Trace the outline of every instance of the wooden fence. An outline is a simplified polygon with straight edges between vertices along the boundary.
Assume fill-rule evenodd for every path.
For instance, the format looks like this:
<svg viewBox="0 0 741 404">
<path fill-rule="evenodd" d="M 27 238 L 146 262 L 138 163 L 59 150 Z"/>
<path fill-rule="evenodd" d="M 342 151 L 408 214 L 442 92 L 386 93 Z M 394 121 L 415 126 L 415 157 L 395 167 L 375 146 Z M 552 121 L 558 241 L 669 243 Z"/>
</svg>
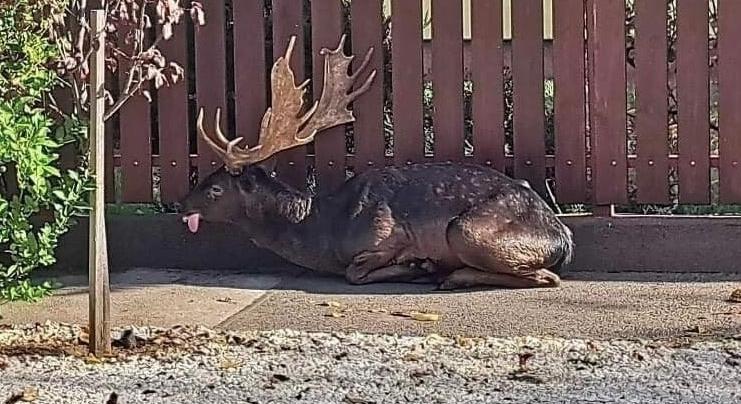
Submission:
<svg viewBox="0 0 741 404">
<path fill-rule="evenodd" d="M 165 54 L 186 64 L 187 81 L 156 92 L 152 105 L 139 96 L 122 109 L 119 119 L 110 125 L 116 139 L 108 169 L 119 177 L 115 199 L 125 202 L 171 202 L 180 199 L 196 181 L 221 164 L 195 134 L 196 108 L 205 106 L 209 130 L 217 106 L 228 112 L 223 127 L 231 138 L 238 134 L 254 145 L 262 116 L 268 104 L 267 77 L 274 58 L 283 53 L 292 34 L 307 51 L 294 53 L 293 66 L 298 81 L 312 76 L 315 91 L 321 83 L 321 47 L 334 47 L 344 31 L 354 52 L 361 55 L 371 46 L 376 48 L 370 68 L 380 71 L 371 90 L 352 105 L 358 121 L 318 136 L 315 144 L 286 152 L 279 157 L 278 174 L 302 186 L 313 167 L 320 187 L 338 185 L 348 174 L 387 164 L 401 165 L 419 161 L 473 161 L 505 170 L 508 174 L 528 180 L 543 193 L 547 179 L 559 203 L 620 204 L 628 202 L 702 204 L 711 202 L 711 185 L 716 185 L 720 202 L 741 202 L 741 75 L 736 71 L 741 65 L 741 23 L 741 0 L 723 0 L 718 11 L 713 0 L 639 1 L 627 10 L 622 1 L 560 0 L 553 2 L 553 41 L 543 39 L 543 0 L 515 0 L 511 7 L 511 41 L 502 39 L 502 0 L 471 0 L 471 40 L 462 38 L 462 0 L 432 0 L 431 20 L 425 21 L 420 0 L 392 1 L 389 21 L 384 20 L 382 0 L 310 0 L 202 0 L 207 14 L 207 25 L 195 29 L 185 23 L 164 47 Z M 425 23 L 432 24 L 432 40 L 423 40 L 422 30 Z M 717 37 L 710 19 L 715 12 L 719 17 Z"/>
</svg>

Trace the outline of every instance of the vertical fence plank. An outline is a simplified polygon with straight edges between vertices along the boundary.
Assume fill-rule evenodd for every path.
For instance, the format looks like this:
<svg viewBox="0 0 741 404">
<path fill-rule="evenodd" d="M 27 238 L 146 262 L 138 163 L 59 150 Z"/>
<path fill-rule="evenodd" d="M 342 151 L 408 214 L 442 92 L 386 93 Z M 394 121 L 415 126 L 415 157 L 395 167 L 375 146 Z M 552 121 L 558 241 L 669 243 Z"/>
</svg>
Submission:
<svg viewBox="0 0 741 404">
<path fill-rule="evenodd" d="M 125 203 L 147 203 L 152 201 L 151 139 L 151 121 L 150 104 L 142 95 L 136 94 L 129 99 L 119 111 L 120 133 L 121 172 L 122 180 L 121 200 Z M 127 83 L 131 68 L 131 63 L 124 63 L 120 71 L 119 82 L 123 91 Z M 149 85 L 145 84 L 142 89 L 149 89 Z M 126 47 L 131 50 L 131 45 L 121 44 Z"/>
<path fill-rule="evenodd" d="M 637 200 L 640 203 L 667 203 L 669 199 L 668 178 L 669 173 L 668 156 L 668 136 L 667 63 L 667 3 L 662 1 L 637 1 L 636 6 L 636 56 L 635 60 L 636 92 L 636 115 L 635 128 L 637 135 L 637 150 L 638 158 L 636 162 Z"/>
<path fill-rule="evenodd" d="M 422 73 L 423 64 L 422 55 L 422 9 L 421 0 L 392 1 L 392 36 L 393 40 L 392 51 L 392 76 L 394 143 L 394 157 L 396 164 L 406 164 L 423 160 L 424 147 L 423 138 L 423 101 L 422 92 L 423 88 Z"/>
<path fill-rule="evenodd" d="M 224 0 L 207 0 L 203 4 L 207 20 L 205 26 L 197 26 L 195 32 L 196 93 L 198 108 L 204 107 L 204 129 L 209 133 L 214 133 L 215 115 L 216 108 L 220 108 L 222 112 L 222 118 L 221 127 L 227 136 L 233 136 L 227 132 L 226 85 L 226 66 L 225 7 Z M 223 164 L 218 157 L 210 148 L 205 141 L 198 135 L 198 171 L 199 179 L 203 179 Z"/>
<path fill-rule="evenodd" d="M 312 0 L 311 4 L 312 28 L 313 82 L 313 90 L 314 98 L 318 100 L 321 95 L 323 84 L 324 56 L 320 54 L 322 48 L 334 49 L 338 44 L 342 34 L 343 15 L 341 2 L 333 0 Z M 319 182 L 320 187 L 324 190 L 331 190 L 344 181 L 345 177 L 345 126 L 341 125 L 318 133 L 315 139 L 315 151 Z"/>
<path fill-rule="evenodd" d="M 369 168 L 383 166 L 385 151 L 383 97 L 384 82 L 383 65 L 383 49 L 382 0 L 371 0 L 351 2 L 352 36 L 352 49 L 357 56 L 353 62 L 353 69 L 357 69 L 362 62 L 362 57 L 370 48 L 374 48 L 371 60 L 366 68 L 368 74 L 375 69 L 377 74 L 370 89 L 353 103 L 353 110 L 356 120 L 353 125 L 355 152 L 355 172 L 359 173 Z M 355 88 L 363 84 L 360 80 Z"/>
<path fill-rule="evenodd" d="M 741 48 L 737 45 L 741 36 L 741 2 L 735 1 L 720 1 L 718 9 L 719 21 L 719 42 L 718 46 L 719 60 L 719 84 L 720 88 L 719 115 L 719 154 L 720 200 L 724 203 L 732 203 L 741 202 L 741 113 L 741 76 L 738 71 L 741 64 Z"/>
<path fill-rule="evenodd" d="M 161 197 L 163 202 L 168 203 L 175 202 L 184 196 L 189 190 L 189 146 L 188 135 L 189 131 L 187 69 L 186 75 L 183 79 L 158 92 L 158 99 L 159 151 L 161 172 Z M 189 62 L 186 35 L 186 25 L 184 21 L 174 27 L 174 35 L 167 41 L 163 41 L 160 48 L 164 56 L 181 64 L 184 70 Z"/>
<path fill-rule="evenodd" d="M 545 132 L 543 66 L 543 9 L 542 0 L 518 0 L 512 3 L 512 61 L 514 120 L 514 175 L 529 181 L 534 189 L 543 192 L 545 175 Z"/>
<path fill-rule="evenodd" d="M 435 132 L 435 161 L 441 161 L 445 160 L 458 161 L 462 160 L 464 147 L 463 100 L 463 71 L 462 2 L 458 0 L 433 0 L 432 7 L 432 26 L 433 32 L 432 53 L 433 98 L 434 106 L 433 121 Z"/>
<path fill-rule="evenodd" d="M 708 27 L 708 3 L 694 0 L 677 0 L 677 78 L 678 129 L 679 161 L 678 167 L 680 202 L 704 204 L 710 202 L 710 160 L 709 125 L 708 114 L 709 110 Z"/>
<path fill-rule="evenodd" d="M 589 101 L 592 150 L 592 175 L 594 204 L 605 205 L 627 202 L 626 112 L 626 94 L 624 1 L 610 1 L 588 0 L 587 13 L 589 36 Z"/>
<path fill-rule="evenodd" d="M 561 203 L 585 202 L 586 197 L 586 162 L 585 137 L 586 125 L 585 96 L 585 72 L 584 5 L 583 0 L 560 0 L 553 5 L 554 23 L 553 57 L 554 85 L 554 108 L 555 164 L 556 190 L 557 200 Z"/>
<path fill-rule="evenodd" d="M 235 119 L 236 129 L 236 136 L 241 136 L 251 147 L 257 143 L 261 121 L 266 109 L 266 78 L 264 4 L 264 0 L 239 0 L 233 2 L 234 30 Z"/>
<path fill-rule="evenodd" d="M 504 145 L 505 140 L 504 133 L 503 59 L 502 20 L 502 0 L 472 0 L 471 20 L 471 49 L 473 88 L 472 113 L 474 123 L 473 127 L 474 155 L 478 163 L 492 166 L 503 171 L 505 166 Z"/>
<path fill-rule="evenodd" d="M 305 78 L 304 62 L 305 58 L 304 51 L 305 45 L 303 27 L 304 22 L 302 1 L 292 0 L 273 0 L 272 7 L 273 41 L 273 61 L 284 55 L 292 35 L 296 36 L 295 46 L 290 65 L 294 73 L 296 84 L 303 82 Z M 304 189 L 306 185 L 306 146 L 301 146 L 282 152 L 276 157 L 278 164 L 277 168 L 281 175 L 281 179 L 294 186 Z"/>
</svg>

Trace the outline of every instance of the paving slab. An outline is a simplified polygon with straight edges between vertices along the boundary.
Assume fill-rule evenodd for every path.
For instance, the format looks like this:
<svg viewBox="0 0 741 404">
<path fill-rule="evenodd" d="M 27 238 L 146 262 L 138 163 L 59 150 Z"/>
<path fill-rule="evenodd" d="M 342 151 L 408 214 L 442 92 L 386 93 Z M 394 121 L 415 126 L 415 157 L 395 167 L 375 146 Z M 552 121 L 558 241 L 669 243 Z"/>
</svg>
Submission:
<svg viewBox="0 0 741 404">
<path fill-rule="evenodd" d="M 247 269 L 243 271 L 199 271 L 164 269 L 136 269 L 112 274 L 112 326 L 150 326 L 197 325 L 240 331 L 290 329 L 301 331 L 354 331 L 383 334 L 511 337 L 528 335 L 570 338 L 659 338 L 696 334 L 717 335 L 741 335 L 741 304 L 728 302 L 730 293 L 741 286 L 740 275 L 713 273 L 681 274 L 652 273 L 568 274 L 561 288 L 520 290 L 473 290 L 453 292 L 437 292 L 431 284 L 379 284 L 359 286 L 348 285 L 342 278 L 324 276 L 290 267 L 274 270 Z M 87 279 L 83 276 L 61 276 L 56 279 L 66 285 L 53 296 L 34 304 L 16 303 L 0 305 L 0 323 L 18 324 L 50 321 L 87 324 Z M 433 321 L 419 321 L 408 317 L 412 312 L 431 313 L 439 317 Z"/>
<path fill-rule="evenodd" d="M 242 330 L 287 329 L 306 331 L 332 331 L 423 335 L 427 334 L 506 337 L 530 335 L 572 338 L 658 338 L 697 334 L 741 334 L 741 304 L 728 302 L 731 292 L 741 286 L 737 275 L 636 273 L 632 274 L 574 274 L 558 289 L 490 290 L 452 292 L 436 292 L 431 285 L 378 284 L 363 286 L 349 286 L 340 279 L 307 274 L 296 278 L 287 278 L 256 305 L 250 306 L 221 323 L 219 327 Z M 419 321 L 393 313 L 408 314 L 415 312 L 438 314 L 437 321 Z"/>
<path fill-rule="evenodd" d="M 112 326 L 145 325 L 168 327 L 176 325 L 202 325 L 213 327 L 257 300 L 282 280 L 283 273 L 243 273 L 232 271 L 213 272 L 159 269 L 134 269 L 111 274 L 111 306 Z M 87 324 L 88 309 L 87 278 L 83 276 L 68 275 L 54 278 L 64 286 L 47 298 L 38 303 L 12 302 L 0 306 L 0 323 L 13 324 L 31 323 L 48 321 L 81 324 Z"/>
</svg>

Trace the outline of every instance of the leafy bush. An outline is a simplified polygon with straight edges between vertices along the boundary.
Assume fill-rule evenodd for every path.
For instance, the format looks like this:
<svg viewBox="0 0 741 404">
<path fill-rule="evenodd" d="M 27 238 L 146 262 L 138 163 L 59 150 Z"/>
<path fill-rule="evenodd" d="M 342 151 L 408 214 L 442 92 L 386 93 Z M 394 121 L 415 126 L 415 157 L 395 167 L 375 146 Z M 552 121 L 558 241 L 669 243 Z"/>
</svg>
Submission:
<svg viewBox="0 0 741 404">
<path fill-rule="evenodd" d="M 56 50 L 47 37 L 50 22 L 48 18 L 50 8 L 61 6 L 61 0 L 36 1 L 32 0 L 20 0 L 10 4 L 0 5 L 0 298 L 8 300 L 35 300 L 47 294 L 50 284 L 33 285 L 29 280 L 29 273 L 36 268 L 49 266 L 55 262 L 54 253 L 59 237 L 73 225 L 73 217 L 86 209 L 86 192 L 90 183 L 86 162 L 82 158 L 77 169 L 61 171 L 59 161 L 60 148 L 84 136 L 85 130 L 79 122 L 69 121 L 60 126 L 50 115 L 47 102 L 57 80 L 55 72 L 48 67 L 57 55 Z"/>
</svg>

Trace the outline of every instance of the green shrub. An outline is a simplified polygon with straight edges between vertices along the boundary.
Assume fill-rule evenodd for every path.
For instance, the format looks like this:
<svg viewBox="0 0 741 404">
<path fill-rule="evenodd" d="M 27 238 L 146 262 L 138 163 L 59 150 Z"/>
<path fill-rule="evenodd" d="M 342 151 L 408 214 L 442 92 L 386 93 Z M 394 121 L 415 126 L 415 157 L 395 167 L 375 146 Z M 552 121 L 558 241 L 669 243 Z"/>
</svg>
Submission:
<svg viewBox="0 0 741 404">
<path fill-rule="evenodd" d="M 54 253 L 59 237 L 73 225 L 73 217 L 86 209 L 86 196 L 90 182 L 84 159 L 78 161 L 78 169 L 61 171 L 58 154 L 63 146 L 84 137 L 85 131 L 80 122 L 68 121 L 61 126 L 53 119 L 48 104 L 48 99 L 58 79 L 55 72 L 49 68 L 56 56 L 56 49 L 49 41 L 47 35 L 51 25 L 49 9 L 62 4 L 60 0 L 46 1 L 20 0 L 10 4 L 0 5 L 0 298 L 8 300 L 35 300 L 48 293 L 50 284 L 35 285 L 30 282 L 29 274 L 35 269 L 49 266 L 55 262 Z"/>
</svg>

